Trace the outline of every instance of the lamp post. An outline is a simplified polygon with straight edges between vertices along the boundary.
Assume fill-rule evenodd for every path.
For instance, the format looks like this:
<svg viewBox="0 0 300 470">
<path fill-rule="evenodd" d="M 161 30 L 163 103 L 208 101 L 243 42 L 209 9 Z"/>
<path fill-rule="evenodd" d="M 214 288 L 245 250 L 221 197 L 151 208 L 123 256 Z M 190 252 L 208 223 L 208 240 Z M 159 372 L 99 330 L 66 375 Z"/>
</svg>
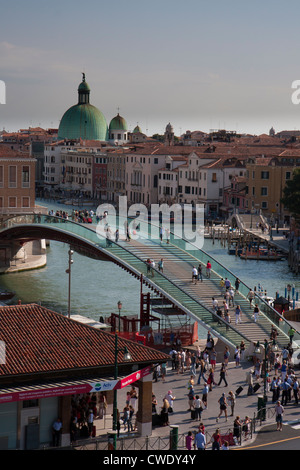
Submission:
<svg viewBox="0 0 300 470">
<path fill-rule="evenodd" d="M 266 390 L 267 380 L 268 359 L 267 357 L 269 350 L 270 346 L 273 352 L 277 352 L 278 351 L 278 347 L 275 341 L 276 340 L 269 341 L 265 340 L 264 345 L 264 394 L 263 396 L 265 405 L 267 402 L 267 394 Z M 259 354 L 261 351 L 259 342 L 258 341 L 255 348 L 255 352 Z"/>
<path fill-rule="evenodd" d="M 69 266 L 65 273 L 67 273 L 69 277 L 68 284 L 68 318 L 70 318 L 71 304 L 71 266 L 73 263 L 72 255 L 74 254 L 74 251 L 70 249 L 69 249 L 68 253 L 69 257 L 68 266 Z"/>
</svg>

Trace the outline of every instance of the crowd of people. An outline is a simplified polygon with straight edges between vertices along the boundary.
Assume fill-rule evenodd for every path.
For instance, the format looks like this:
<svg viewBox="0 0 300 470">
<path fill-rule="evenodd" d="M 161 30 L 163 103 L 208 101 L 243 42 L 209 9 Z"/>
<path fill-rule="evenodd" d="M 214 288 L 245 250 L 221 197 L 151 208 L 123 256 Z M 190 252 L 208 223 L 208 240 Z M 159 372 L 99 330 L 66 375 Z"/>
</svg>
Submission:
<svg viewBox="0 0 300 470">
<path fill-rule="evenodd" d="M 229 388 L 230 378 L 229 363 L 230 361 L 230 369 L 241 366 L 240 361 L 244 359 L 245 345 L 243 341 L 236 347 L 232 357 L 228 347 L 224 346 L 223 353 L 219 351 L 218 355 L 222 354 L 221 362 L 216 360 L 217 355 L 212 334 L 208 332 L 205 347 L 193 350 L 174 344 L 170 352 L 170 370 L 175 381 L 175 375 L 181 374 L 187 376 L 187 387 L 184 393 L 187 400 L 187 410 L 190 415 L 191 422 L 199 422 L 197 432 L 189 431 L 186 437 L 186 449 L 194 448 L 203 449 L 211 444 L 213 449 L 229 449 L 231 445 L 239 443 L 242 435 L 244 441 L 250 437 L 251 419 L 247 414 L 243 417 L 236 413 L 236 403 L 239 392 Z M 282 431 L 282 418 L 284 411 L 284 407 L 291 403 L 298 406 L 300 397 L 299 381 L 292 366 L 291 362 L 293 351 L 290 343 L 280 351 L 275 352 L 270 348 L 267 357 L 267 393 L 272 396 L 272 402 L 275 406 L 277 429 Z M 225 443 L 224 436 L 220 436 L 220 429 L 216 430 L 209 441 L 202 421 L 208 406 L 216 408 L 216 424 L 224 417 L 225 424 L 230 418 L 234 418 L 231 424 L 233 431 L 231 436 L 232 442 Z M 176 412 L 176 399 L 171 389 L 167 391 L 160 408 L 154 393 L 152 397 L 153 413 L 161 415 L 160 423 L 164 426 L 168 425 L 170 414 Z M 261 387 L 265 381 L 265 359 L 254 358 L 253 367 L 250 371 L 252 387 L 257 382 Z M 224 391 L 219 394 L 217 403 L 209 404 L 210 391 L 217 389 L 222 385 L 229 389 L 227 393 Z M 270 342 L 277 337 L 277 330 L 273 326 L 270 335 Z M 160 367 L 155 375 L 155 381 L 162 377 Z M 163 382 L 166 379 L 164 371 Z M 271 379 L 272 372 L 275 376 Z"/>
<path fill-rule="evenodd" d="M 81 437 L 91 437 L 95 435 L 94 421 L 97 419 L 102 419 L 106 416 L 107 402 L 105 393 L 101 392 L 98 394 L 94 393 L 90 393 L 75 395 L 72 398 L 71 404 L 72 408 L 70 429 L 71 443 Z"/>
</svg>

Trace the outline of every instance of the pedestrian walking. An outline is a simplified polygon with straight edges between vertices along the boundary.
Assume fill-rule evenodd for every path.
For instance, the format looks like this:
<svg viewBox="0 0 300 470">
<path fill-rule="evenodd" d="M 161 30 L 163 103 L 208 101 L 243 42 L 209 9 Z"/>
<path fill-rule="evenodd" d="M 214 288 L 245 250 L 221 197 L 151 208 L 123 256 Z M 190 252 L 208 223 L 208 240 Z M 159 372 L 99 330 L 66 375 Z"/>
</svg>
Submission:
<svg viewBox="0 0 300 470">
<path fill-rule="evenodd" d="M 219 419 L 223 413 L 223 411 L 227 422 L 227 402 L 226 397 L 224 392 L 218 401 L 220 408 L 220 412 L 216 420 L 218 423 Z"/>
<path fill-rule="evenodd" d="M 209 386 L 209 390 L 212 391 L 212 387 L 213 385 L 217 385 L 214 379 L 214 371 L 210 368 L 208 377 L 207 382 L 207 383 Z"/>
<path fill-rule="evenodd" d="M 237 305 L 235 311 L 235 322 L 236 324 L 241 323 L 241 310 L 240 305 Z"/>
<path fill-rule="evenodd" d="M 230 353 L 228 346 L 225 346 L 224 355 L 224 363 L 227 368 L 227 366 L 229 361 Z"/>
<path fill-rule="evenodd" d="M 227 302 L 226 301 L 225 299 L 223 302 L 224 316 L 225 318 L 227 314 L 228 316 L 229 311 L 229 307 Z"/>
<path fill-rule="evenodd" d="M 196 267 L 194 266 L 192 270 L 192 283 L 196 284 L 195 285 L 197 284 L 198 276 L 198 272 Z"/>
<path fill-rule="evenodd" d="M 245 357 L 245 351 L 246 349 L 245 342 L 242 340 L 240 344 L 240 352 L 241 358 L 240 356 L 241 361 L 243 361 Z"/>
<path fill-rule="evenodd" d="M 213 347 L 210 353 L 210 365 L 213 371 L 215 371 L 217 357 L 217 353 L 214 347 Z"/>
<path fill-rule="evenodd" d="M 203 276 L 202 269 L 202 265 L 199 263 L 197 270 L 198 272 L 198 281 L 204 282 L 203 281 Z"/>
<path fill-rule="evenodd" d="M 257 322 L 259 317 L 260 310 L 259 309 L 258 304 L 256 304 L 254 309 L 254 313 L 253 318 L 254 318 L 254 322 Z"/>
<path fill-rule="evenodd" d="M 251 288 L 248 293 L 247 297 L 250 303 L 250 307 L 252 306 L 252 302 L 255 297 L 255 294 L 253 290 Z"/>
<path fill-rule="evenodd" d="M 224 363 L 222 363 L 220 372 L 220 376 L 218 384 L 219 387 L 222 381 L 226 382 L 225 383 L 226 388 L 228 385 L 226 378 L 226 367 Z"/>
<path fill-rule="evenodd" d="M 227 292 L 230 288 L 231 286 L 231 285 L 230 281 L 226 276 L 225 281 L 225 288 Z"/>
<path fill-rule="evenodd" d="M 208 405 L 208 397 L 209 389 L 209 385 L 206 383 L 202 392 L 202 401 L 204 405 L 205 409 L 207 409 Z"/>
<path fill-rule="evenodd" d="M 216 312 L 218 308 L 218 300 L 213 297 L 212 298 L 212 307 L 214 312 Z"/>
<path fill-rule="evenodd" d="M 205 363 L 203 359 L 200 359 L 199 364 L 199 374 L 198 378 L 197 385 L 200 385 L 201 379 L 202 377 L 205 382 L 207 381 L 204 374 L 205 374 L 206 370 Z"/>
<path fill-rule="evenodd" d="M 209 260 L 208 262 L 207 260 L 206 271 L 207 278 L 210 278 L 211 276 L 211 272 L 212 266 Z"/>
<path fill-rule="evenodd" d="M 228 292 L 229 294 L 229 306 L 235 307 L 234 306 L 234 297 L 235 293 L 233 287 L 231 286 Z"/>
<path fill-rule="evenodd" d="M 158 262 L 158 267 L 159 271 L 163 273 L 163 269 L 164 265 L 163 258 Z"/>
</svg>

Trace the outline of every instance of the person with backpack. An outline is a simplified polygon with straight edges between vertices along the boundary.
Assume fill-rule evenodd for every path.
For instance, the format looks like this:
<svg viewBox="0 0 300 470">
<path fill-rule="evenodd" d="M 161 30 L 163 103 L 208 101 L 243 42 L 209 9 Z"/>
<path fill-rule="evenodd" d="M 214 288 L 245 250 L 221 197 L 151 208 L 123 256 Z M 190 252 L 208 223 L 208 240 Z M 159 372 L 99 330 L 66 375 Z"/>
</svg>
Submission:
<svg viewBox="0 0 300 470">
<path fill-rule="evenodd" d="M 223 393 L 219 400 L 220 410 L 220 412 L 216 420 L 218 422 L 220 417 L 224 411 L 224 414 L 227 422 L 227 403 L 225 393 Z"/>
</svg>

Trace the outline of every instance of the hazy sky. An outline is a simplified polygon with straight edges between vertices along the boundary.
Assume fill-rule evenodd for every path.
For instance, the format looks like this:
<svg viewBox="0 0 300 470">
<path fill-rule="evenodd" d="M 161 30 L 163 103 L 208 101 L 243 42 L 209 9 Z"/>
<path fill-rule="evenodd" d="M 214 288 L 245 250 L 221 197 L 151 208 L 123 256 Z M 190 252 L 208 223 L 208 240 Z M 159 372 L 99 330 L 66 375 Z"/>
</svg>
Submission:
<svg viewBox="0 0 300 470">
<path fill-rule="evenodd" d="M 292 103 L 292 82 L 300 78 L 300 1 L 254 0 L 188 0 L 184 1 L 170 0 L 94 0 L 51 0 L 11 0 L 5 4 L 2 0 L 0 6 L 0 79 L 6 82 L 6 105 L 0 105 L 0 129 L 14 130 L 30 126 L 57 127 L 64 112 L 77 101 L 77 89 L 84 71 L 91 90 L 91 102 L 102 111 L 108 123 L 117 113 L 118 108 L 132 130 L 137 123 L 149 136 L 156 132 L 163 133 L 167 124 L 171 122 L 177 135 L 188 130 L 207 130 L 219 128 L 254 133 L 267 133 L 272 125 L 276 130 L 300 128 L 300 106 Z"/>
</svg>

